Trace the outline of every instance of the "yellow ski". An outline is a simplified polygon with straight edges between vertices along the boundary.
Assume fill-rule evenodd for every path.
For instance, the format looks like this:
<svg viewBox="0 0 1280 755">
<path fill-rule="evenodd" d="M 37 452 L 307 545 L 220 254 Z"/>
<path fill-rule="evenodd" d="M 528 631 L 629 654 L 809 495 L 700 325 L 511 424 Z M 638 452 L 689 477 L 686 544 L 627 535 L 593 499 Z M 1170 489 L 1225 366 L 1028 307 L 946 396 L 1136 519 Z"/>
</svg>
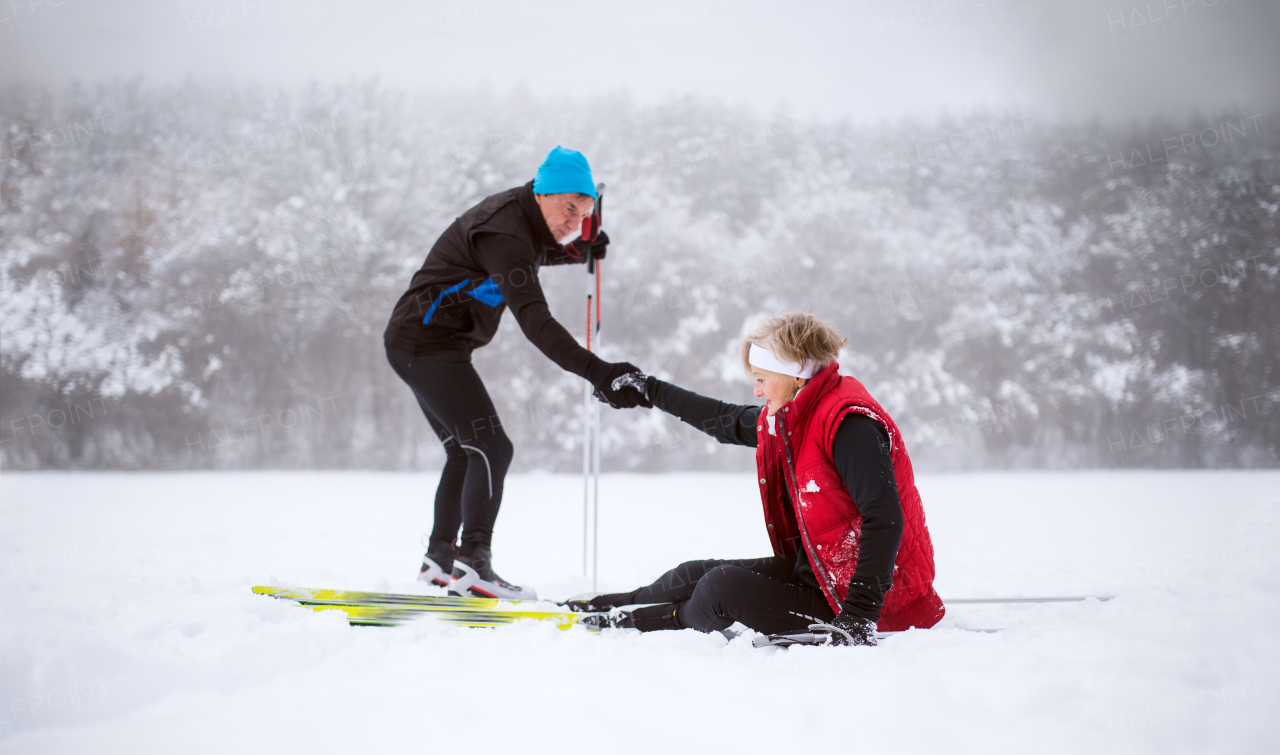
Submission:
<svg viewBox="0 0 1280 755">
<path fill-rule="evenodd" d="M 592 631 L 598 628 L 581 622 L 585 614 L 561 610 L 534 609 L 538 601 L 501 601 L 494 599 L 463 597 L 443 597 L 341 590 L 254 586 L 253 593 L 295 602 L 314 611 L 342 610 L 352 626 L 396 626 L 428 615 L 450 625 L 477 627 L 497 627 L 523 620 L 549 621 L 564 630 L 580 623 Z"/>
</svg>

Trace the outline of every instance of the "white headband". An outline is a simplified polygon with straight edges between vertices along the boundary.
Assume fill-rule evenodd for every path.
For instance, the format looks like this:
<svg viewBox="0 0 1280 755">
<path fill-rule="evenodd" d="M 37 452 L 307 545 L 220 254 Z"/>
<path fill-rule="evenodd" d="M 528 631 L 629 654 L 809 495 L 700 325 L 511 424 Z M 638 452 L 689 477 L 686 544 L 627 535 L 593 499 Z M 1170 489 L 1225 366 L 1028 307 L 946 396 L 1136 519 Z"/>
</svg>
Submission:
<svg viewBox="0 0 1280 755">
<path fill-rule="evenodd" d="M 753 366 L 770 371 L 803 379 L 810 379 L 816 372 L 814 361 L 810 361 L 802 367 L 799 363 L 781 361 L 770 351 L 752 343 L 750 347 L 748 361 Z"/>
</svg>

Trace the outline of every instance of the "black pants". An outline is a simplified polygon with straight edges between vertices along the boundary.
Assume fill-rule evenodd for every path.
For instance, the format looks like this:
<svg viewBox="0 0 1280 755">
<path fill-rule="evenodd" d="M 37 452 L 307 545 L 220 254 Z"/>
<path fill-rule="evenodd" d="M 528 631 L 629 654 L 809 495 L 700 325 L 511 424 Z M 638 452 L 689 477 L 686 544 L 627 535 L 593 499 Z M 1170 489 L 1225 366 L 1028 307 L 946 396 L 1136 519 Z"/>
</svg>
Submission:
<svg viewBox="0 0 1280 755">
<path fill-rule="evenodd" d="M 462 527 L 462 555 L 469 555 L 477 547 L 489 547 L 502 496 L 504 479 L 513 457 L 513 446 L 503 430 L 495 408 L 466 350 L 443 351 L 429 354 L 418 354 L 387 347 L 388 360 L 395 371 L 411 388 L 429 424 L 444 446 L 446 460 L 435 496 L 434 522 L 430 548 L 433 553 L 446 546 L 451 549 Z"/>
<path fill-rule="evenodd" d="M 638 609 L 632 614 L 636 627 L 642 630 L 693 628 L 706 632 L 724 630 L 737 621 L 754 630 L 765 633 L 805 632 L 810 624 L 830 621 L 835 617 L 821 590 L 794 582 L 795 556 L 737 560 L 710 560 L 686 562 L 668 572 L 652 584 L 627 593 L 603 595 L 591 601 L 597 605 L 618 606 L 641 604 L 660 604 Z"/>
</svg>

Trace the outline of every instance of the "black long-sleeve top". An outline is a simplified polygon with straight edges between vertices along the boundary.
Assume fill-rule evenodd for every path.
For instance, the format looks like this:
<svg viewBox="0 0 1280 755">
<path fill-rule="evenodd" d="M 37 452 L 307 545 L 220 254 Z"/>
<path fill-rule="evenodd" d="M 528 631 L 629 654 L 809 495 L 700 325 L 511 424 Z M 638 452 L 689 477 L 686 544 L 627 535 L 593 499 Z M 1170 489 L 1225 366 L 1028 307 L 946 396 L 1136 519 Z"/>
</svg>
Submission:
<svg viewBox="0 0 1280 755">
<path fill-rule="evenodd" d="M 490 196 L 461 215 L 441 234 L 396 305 L 383 336 L 387 346 L 418 353 L 460 348 L 473 350 L 489 343 L 497 331 L 503 312 L 509 307 L 528 340 L 561 368 L 598 383 L 610 366 L 584 347 L 552 316 L 538 277 L 539 267 L 586 262 L 586 255 L 575 248 L 557 244 L 536 202 L 530 183 Z"/>
<path fill-rule="evenodd" d="M 862 414 L 850 413 L 839 423 L 832 446 L 832 461 L 863 519 L 857 564 L 842 609 L 852 615 L 874 621 L 879 619 L 884 596 L 892 584 L 893 568 L 903 528 L 903 517 L 895 480 L 888 436 L 880 423 Z M 755 447 L 757 443 L 757 423 L 763 407 L 752 405 L 734 405 L 688 391 L 650 376 L 647 385 L 649 398 L 655 406 L 710 435 L 721 443 Z M 798 553 L 795 574 L 796 581 L 814 588 L 819 587 L 805 551 L 802 547 Z"/>
</svg>

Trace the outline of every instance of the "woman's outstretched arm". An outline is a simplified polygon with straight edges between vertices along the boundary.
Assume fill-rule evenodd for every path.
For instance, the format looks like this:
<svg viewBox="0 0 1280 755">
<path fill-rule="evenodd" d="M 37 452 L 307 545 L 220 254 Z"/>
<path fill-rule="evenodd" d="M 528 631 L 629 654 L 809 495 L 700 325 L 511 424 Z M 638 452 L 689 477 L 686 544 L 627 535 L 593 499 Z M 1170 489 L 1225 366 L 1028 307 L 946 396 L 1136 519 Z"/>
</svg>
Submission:
<svg viewBox="0 0 1280 755">
<path fill-rule="evenodd" d="M 653 405 L 710 435 L 721 443 L 755 447 L 757 443 L 756 424 L 762 407 L 755 405 L 733 405 L 689 391 L 651 376 L 646 377 L 646 395 Z"/>
</svg>

